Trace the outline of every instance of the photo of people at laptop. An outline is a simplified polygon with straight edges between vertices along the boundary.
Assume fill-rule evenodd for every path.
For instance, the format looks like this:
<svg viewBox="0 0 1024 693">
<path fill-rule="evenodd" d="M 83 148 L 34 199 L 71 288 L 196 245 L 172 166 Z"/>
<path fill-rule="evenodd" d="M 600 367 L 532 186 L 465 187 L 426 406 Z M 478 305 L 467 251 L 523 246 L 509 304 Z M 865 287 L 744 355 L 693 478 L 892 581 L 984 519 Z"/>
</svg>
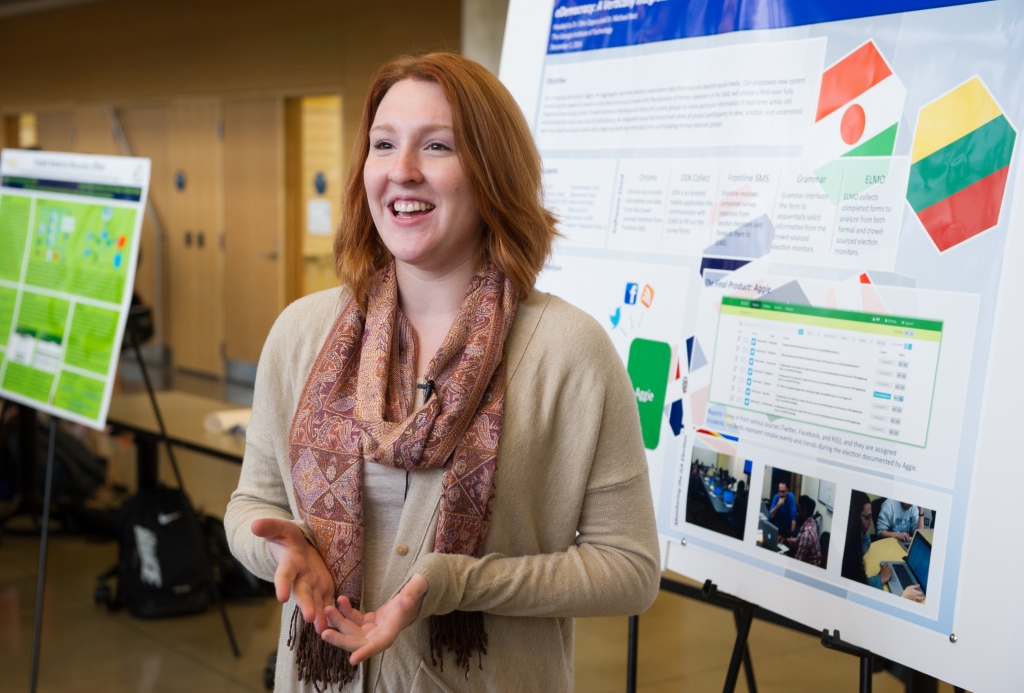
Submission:
<svg viewBox="0 0 1024 693">
<path fill-rule="evenodd" d="M 802 562 L 826 569 L 833 514 L 835 491 L 835 483 L 773 467 L 765 466 L 762 488 L 762 500 L 759 518 L 757 545 L 763 548 Z"/>
<path fill-rule="evenodd" d="M 841 573 L 843 577 L 921 603 L 926 600 L 934 529 L 936 518 L 935 511 L 910 503 L 854 490 L 852 492 Z"/>
<path fill-rule="evenodd" d="M 706 441 L 698 435 L 693 447 L 686 505 L 686 522 L 741 540 L 743 539 L 752 461 L 739 459 L 735 453 L 735 446 L 718 440 Z"/>
</svg>

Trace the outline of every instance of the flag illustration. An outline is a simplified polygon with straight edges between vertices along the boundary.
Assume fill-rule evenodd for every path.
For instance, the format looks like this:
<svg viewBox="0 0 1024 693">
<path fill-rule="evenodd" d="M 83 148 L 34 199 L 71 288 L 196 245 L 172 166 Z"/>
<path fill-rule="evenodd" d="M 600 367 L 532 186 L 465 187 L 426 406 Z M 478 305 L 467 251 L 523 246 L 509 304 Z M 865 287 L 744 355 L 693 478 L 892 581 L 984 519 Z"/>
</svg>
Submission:
<svg viewBox="0 0 1024 693">
<path fill-rule="evenodd" d="M 930 237 L 941 253 L 993 227 L 998 223 L 1016 136 L 1016 131 L 979 77 L 975 76 L 920 109 L 912 150 L 907 199 Z"/>
<path fill-rule="evenodd" d="M 820 181 L 833 203 L 838 203 L 841 189 L 843 194 L 857 194 L 870 186 L 865 181 L 885 175 L 888 171 L 907 91 L 871 39 L 825 70 L 823 74 L 815 122 L 810 129 L 804 147 L 804 158 Z"/>
</svg>

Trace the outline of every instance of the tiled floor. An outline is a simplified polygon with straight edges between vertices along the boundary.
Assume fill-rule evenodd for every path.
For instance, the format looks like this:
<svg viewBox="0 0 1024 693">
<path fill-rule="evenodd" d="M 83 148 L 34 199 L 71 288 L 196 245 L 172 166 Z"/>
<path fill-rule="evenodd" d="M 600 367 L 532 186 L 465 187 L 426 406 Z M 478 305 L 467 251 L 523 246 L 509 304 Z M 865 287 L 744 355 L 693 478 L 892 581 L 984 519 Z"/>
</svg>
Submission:
<svg viewBox="0 0 1024 693">
<path fill-rule="evenodd" d="M 96 575 L 116 560 L 114 543 L 91 543 L 81 538 L 56 536 L 51 543 L 39 691 L 62 691 L 222 693 L 261 692 L 266 655 L 276 646 L 280 609 L 273 600 L 229 604 L 229 613 L 244 656 L 233 659 L 215 608 L 197 616 L 158 620 L 137 620 L 125 612 L 111 614 L 92 603 Z M 644 693 L 721 690 L 735 632 L 730 613 L 664 592 L 651 610 L 640 619 L 639 690 Z M 753 627 L 750 645 L 760 691 L 790 693 L 856 690 L 857 662 L 852 658 L 825 650 L 815 639 L 757 621 Z M 6 535 L 0 543 L 0 693 L 28 690 L 38 540 L 32 537 Z M 577 620 L 576 681 L 580 693 L 617 693 L 625 689 L 626 618 Z M 877 674 L 873 689 L 879 693 L 902 691 L 902 686 L 888 674 Z M 747 691 L 742 679 L 737 691 Z"/>
</svg>

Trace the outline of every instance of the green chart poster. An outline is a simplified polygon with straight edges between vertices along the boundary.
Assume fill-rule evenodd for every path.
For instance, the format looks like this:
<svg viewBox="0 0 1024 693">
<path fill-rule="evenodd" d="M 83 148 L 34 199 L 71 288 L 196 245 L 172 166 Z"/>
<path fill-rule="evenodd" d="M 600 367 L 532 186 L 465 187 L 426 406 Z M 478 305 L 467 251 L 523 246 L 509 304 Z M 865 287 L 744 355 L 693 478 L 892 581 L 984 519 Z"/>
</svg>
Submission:
<svg viewBox="0 0 1024 693">
<path fill-rule="evenodd" d="M 134 281 L 141 228 L 150 176 L 149 159 L 12 150 L 0 152 L 0 396 L 94 428 L 104 427 Z"/>
</svg>

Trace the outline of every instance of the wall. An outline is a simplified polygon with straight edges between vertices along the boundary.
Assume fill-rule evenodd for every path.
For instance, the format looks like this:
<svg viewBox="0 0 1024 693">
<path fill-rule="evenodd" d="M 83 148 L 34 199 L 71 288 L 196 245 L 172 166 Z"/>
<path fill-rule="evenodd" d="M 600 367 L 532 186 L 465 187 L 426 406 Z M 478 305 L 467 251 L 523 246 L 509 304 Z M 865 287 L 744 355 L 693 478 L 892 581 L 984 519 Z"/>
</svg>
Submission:
<svg viewBox="0 0 1024 693">
<path fill-rule="evenodd" d="M 380 64 L 400 53 L 460 49 L 461 1 L 451 0 L 368 2 L 313 0 L 288 4 L 272 0 L 225 0 L 213 3 L 190 0 L 106 0 L 0 20 L 0 113 L 87 102 L 125 101 L 232 93 L 341 93 L 345 103 L 343 152 L 350 153 L 366 89 Z"/>
<path fill-rule="evenodd" d="M 718 456 L 717 453 L 711 450 L 700 448 L 695 445 L 693 448 L 691 462 L 701 462 L 705 467 L 716 468 L 718 463 L 717 460 Z"/>
<path fill-rule="evenodd" d="M 182 251 L 175 234 L 183 229 L 203 228 L 213 242 L 224 229 L 225 215 L 244 221 L 246 207 L 215 202 L 205 220 L 182 219 L 171 190 L 169 164 L 183 166 L 174 154 L 176 113 L 191 103 L 227 104 L 273 98 L 286 104 L 311 95 L 334 95 L 334 110 L 324 128 L 341 132 L 330 143 L 327 197 L 338 200 L 358 124 L 365 92 L 379 65 L 398 54 L 460 48 L 461 8 L 460 0 L 432 0 L 428 3 L 394 0 L 385 3 L 308 1 L 299 3 L 228 0 L 221 2 L 104 0 L 0 20 L 0 117 L 30 111 L 39 114 L 39 140 L 43 149 L 103 153 L 121 153 L 110 135 L 107 104 L 116 105 L 131 139 L 141 128 L 153 135 L 137 153 L 154 157 L 154 178 L 151 196 L 165 223 L 161 285 L 165 296 L 163 316 L 167 343 L 178 342 L 176 360 L 195 371 L 220 375 L 223 356 L 254 362 L 262 344 L 263 318 L 251 337 L 234 346 L 230 337 L 240 332 L 236 324 L 222 345 L 222 315 L 235 316 L 228 305 L 205 320 L 190 302 L 180 311 L 181 286 L 199 285 L 187 270 L 196 263 L 175 261 Z M 273 245 L 270 238 L 259 238 L 252 224 L 233 224 L 227 231 L 232 249 L 251 246 L 264 255 L 283 252 L 287 261 L 294 251 L 315 257 L 313 290 L 334 284 L 332 263 L 322 261 L 322 248 L 304 248 L 304 238 L 293 244 L 288 237 L 306 227 L 287 203 L 279 216 L 289 229 L 283 244 Z M 137 287 L 146 303 L 154 303 L 153 233 L 146 225 Z M 307 292 L 297 288 L 303 274 L 286 261 L 280 294 L 290 299 Z M 185 315 L 205 338 L 191 359 L 179 337 L 197 332 L 174 318 Z M 203 295 L 223 294 L 220 264 L 197 270 L 214 284 Z M 1 136 L 8 147 L 17 136 L 15 119 L 4 117 Z M 205 143 L 199 152 L 218 157 L 222 145 Z M 216 122 L 200 129 L 209 136 L 216 124 L 222 134 L 223 115 L 213 114 Z M 276 153 L 262 152 L 255 159 L 280 166 Z M 308 175 L 299 170 L 294 178 L 309 186 Z M 245 163 L 244 151 L 226 160 Z M 273 191 L 260 189 L 260 199 L 271 199 Z M 293 172 L 281 170 L 281 186 Z M 216 247 L 208 246 L 211 263 L 215 261 Z M 168 122 L 156 123 L 153 113 Z"/>
<path fill-rule="evenodd" d="M 495 74 L 498 73 L 506 19 L 508 12 L 508 0 L 462 0 L 462 50 L 465 55 L 480 62 Z"/>
</svg>

